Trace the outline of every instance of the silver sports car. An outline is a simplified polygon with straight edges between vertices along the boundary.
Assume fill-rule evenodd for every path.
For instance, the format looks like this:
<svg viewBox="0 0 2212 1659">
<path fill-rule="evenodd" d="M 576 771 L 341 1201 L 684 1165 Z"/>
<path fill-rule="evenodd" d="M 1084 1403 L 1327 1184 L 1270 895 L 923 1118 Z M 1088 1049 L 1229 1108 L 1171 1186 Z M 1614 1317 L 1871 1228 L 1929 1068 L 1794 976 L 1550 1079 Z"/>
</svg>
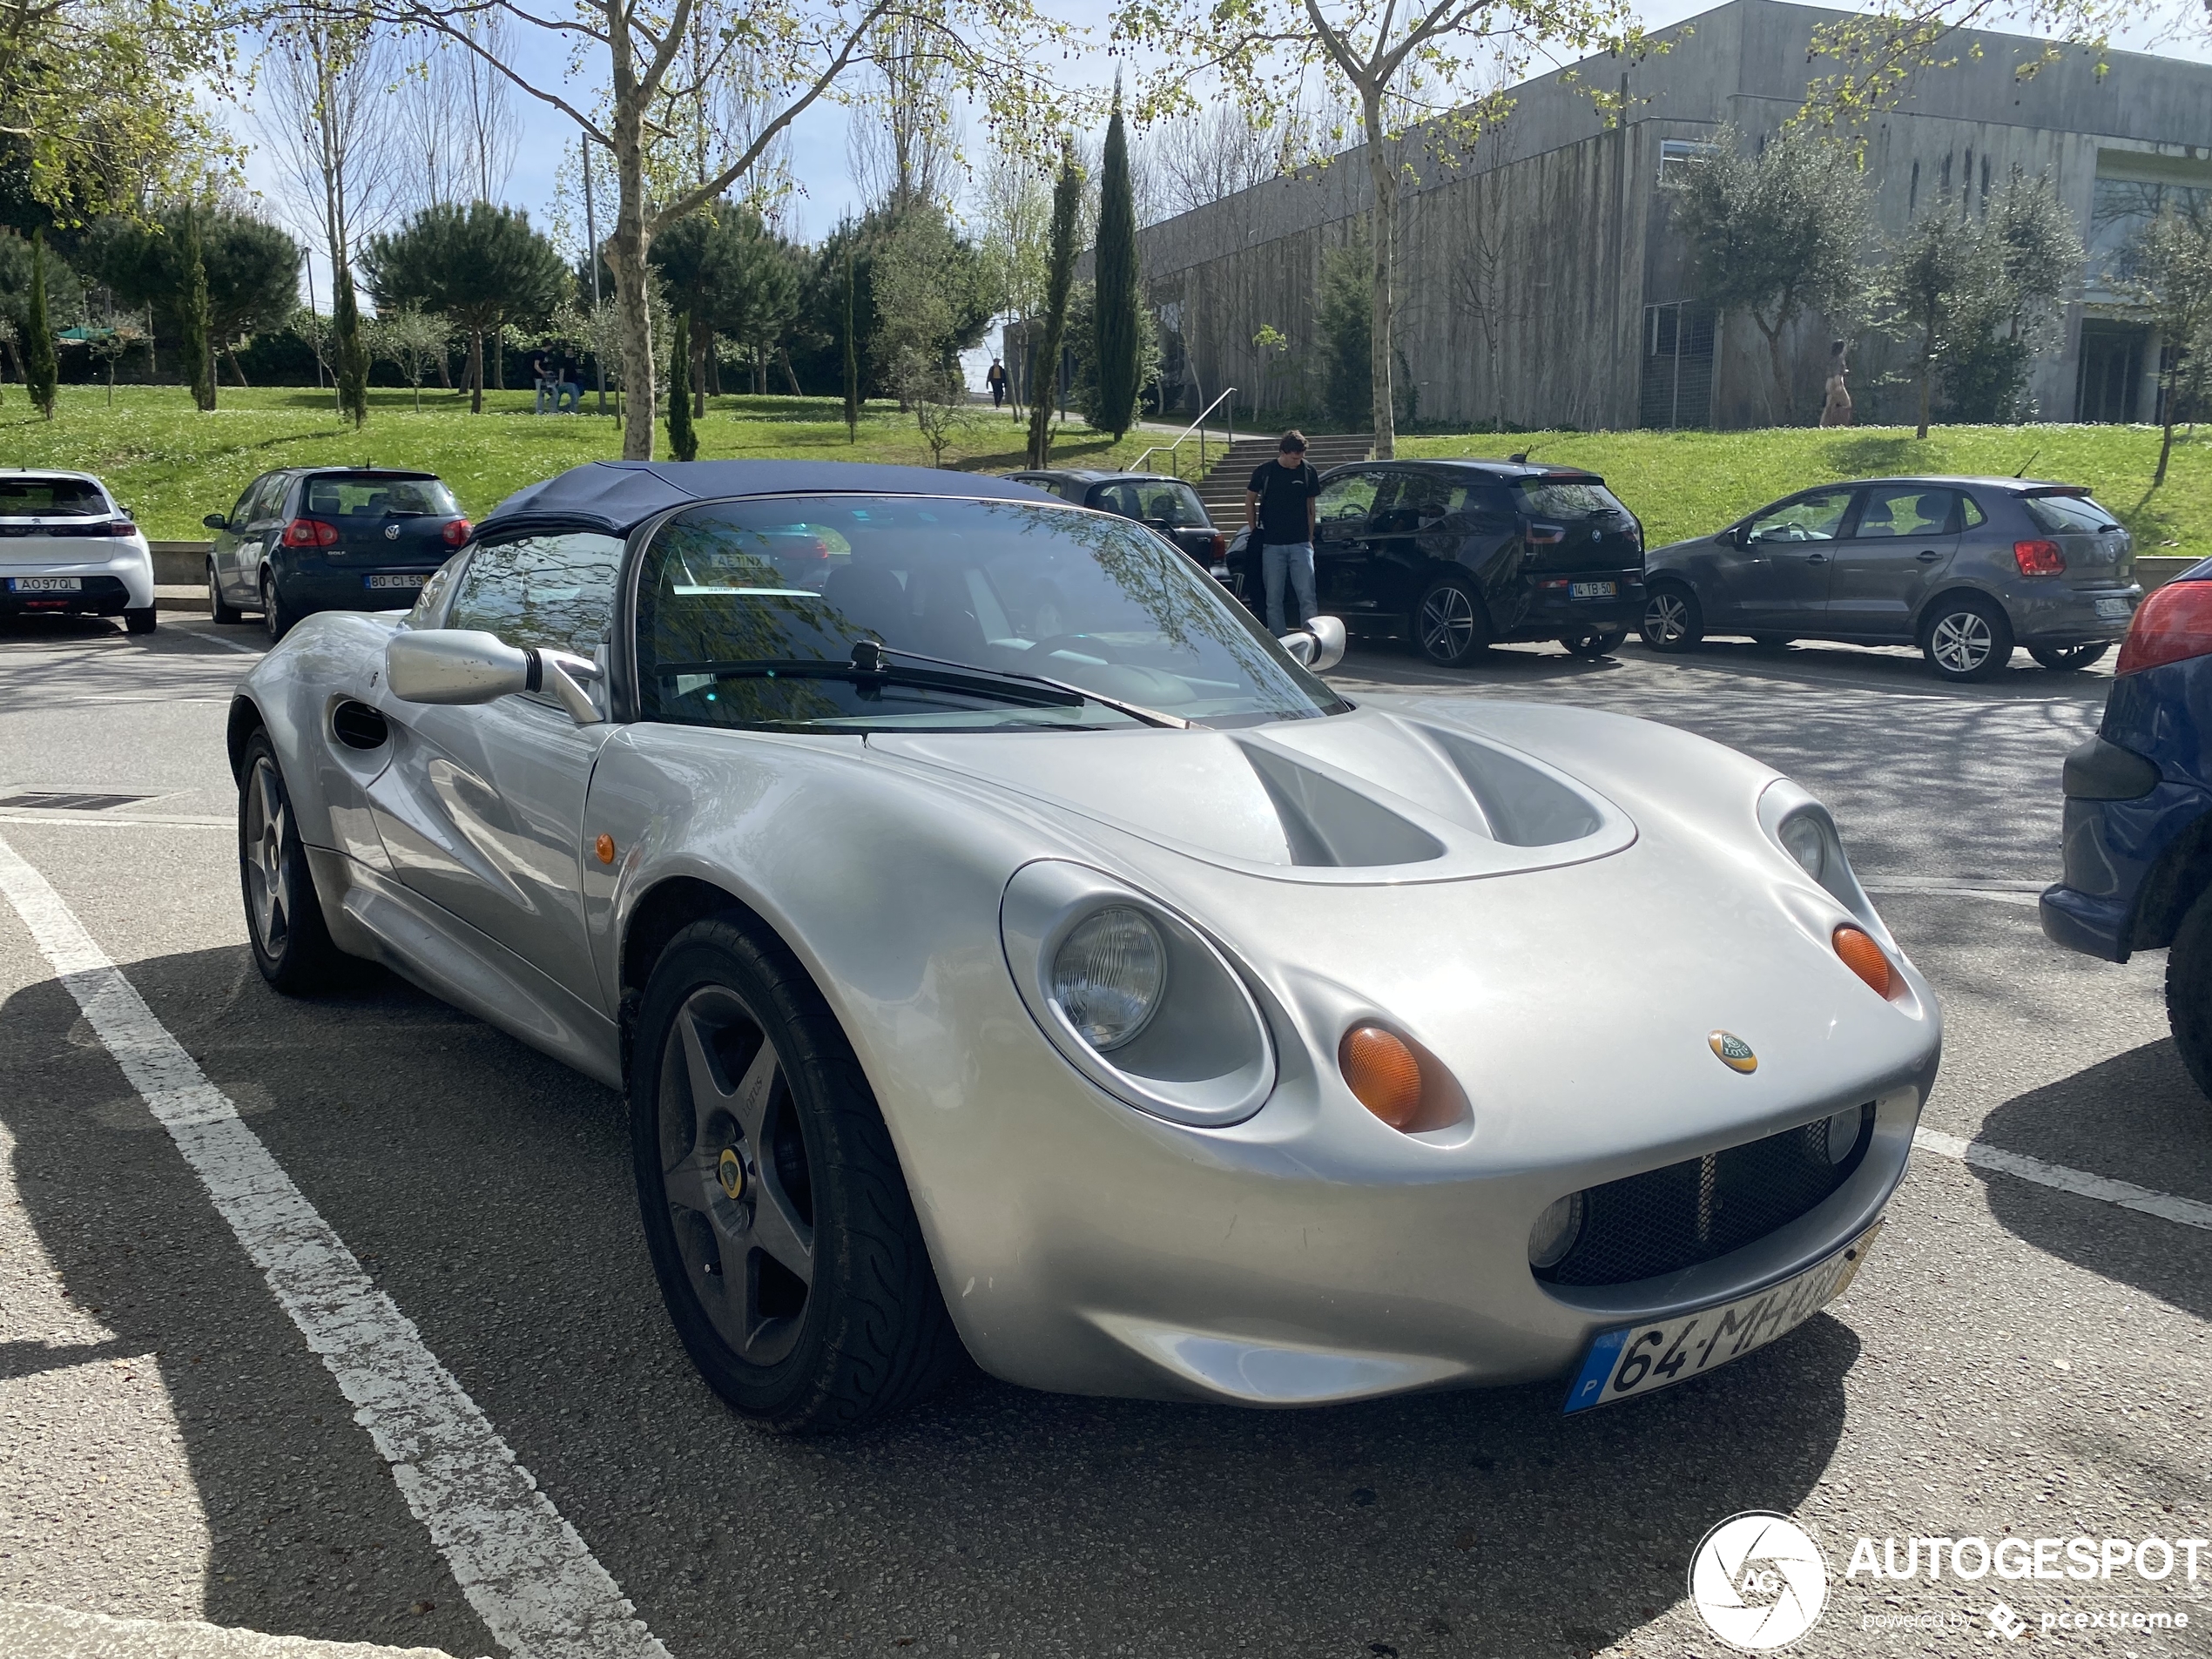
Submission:
<svg viewBox="0 0 2212 1659">
<path fill-rule="evenodd" d="M 604 464 L 577 468 L 503 503 L 402 617 L 341 612 L 307 619 L 246 678 L 229 722 L 252 948 L 272 984 L 302 993 L 368 957 L 628 1096 L 644 1238 L 678 1335 L 711 1386 L 742 1414 L 779 1430 L 835 1430 L 918 1398 L 961 1359 L 1035 1388 L 1274 1405 L 1332 1403 L 1412 1389 L 1561 1379 L 1569 1411 L 1653 1392 L 1750 1352 L 1807 1318 L 1855 1272 L 1902 1169 L 1940 1050 L 1939 1008 L 1866 900 L 1821 804 L 1759 763 L 1676 730 L 1567 706 L 1342 698 L 1317 676 L 1343 649 L 1332 619 L 1278 642 L 1153 530 L 1000 480 L 905 469 L 780 463 Z"/>
</svg>

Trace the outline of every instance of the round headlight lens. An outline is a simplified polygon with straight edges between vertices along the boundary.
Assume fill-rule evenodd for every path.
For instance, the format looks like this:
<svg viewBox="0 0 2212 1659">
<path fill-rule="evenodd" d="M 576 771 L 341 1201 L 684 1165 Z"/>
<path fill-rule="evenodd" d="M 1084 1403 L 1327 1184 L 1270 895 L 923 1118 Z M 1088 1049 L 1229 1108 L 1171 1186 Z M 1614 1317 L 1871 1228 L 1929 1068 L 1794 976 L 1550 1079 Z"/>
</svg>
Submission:
<svg viewBox="0 0 2212 1659">
<path fill-rule="evenodd" d="M 1554 1201 L 1538 1216 L 1529 1235 L 1528 1258 L 1532 1268 L 1548 1269 L 1561 1261 L 1575 1246 L 1582 1228 L 1585 1207 L 1582 1195 L 1579 1191 Z"/>
<path fill-rule="evenodd" d="M 1051 995 L 1085 1042 L 1103 1054 L 1127 1043 L 1141 1033 L 1159 1006 L 1166 979 L 1166 950 L 1158 930 L 1143 913 L 1130 906 L 1109 906 L 1088 918 L 1068 934 L 1053 960 Z"/>
<path fill-rule="evenodd" d="M 1864 1114 L 1861 1108 L 1854 1107 L 1836 1113 L 1825 1121 L 1823 1149 L 1831 1165 L 1841 1165 L 1849 1158 L 1859 1138 Z"/>
<path fill-rule="evenodd" d="M 1823 877 L 1826 855 L 1826 839 L 1818 822 L 1809 813 L 1802 813 L 1785 821 L 1779 826 L 1778 836 L 1784 847 L 1814 880 L 1818 880 Z"/>
</svg>

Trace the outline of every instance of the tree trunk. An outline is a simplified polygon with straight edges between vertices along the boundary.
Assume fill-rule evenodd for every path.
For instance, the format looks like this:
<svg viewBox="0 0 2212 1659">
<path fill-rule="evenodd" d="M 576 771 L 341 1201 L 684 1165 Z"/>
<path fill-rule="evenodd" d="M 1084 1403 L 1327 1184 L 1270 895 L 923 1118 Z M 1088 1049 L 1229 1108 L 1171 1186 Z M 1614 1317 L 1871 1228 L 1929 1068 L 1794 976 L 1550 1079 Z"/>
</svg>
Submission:
<svg viewBox="0 0 2212 1659">
<path fill-rule="evenodd" d="M 1783 341 L 1785 325 L 1780 318 L 1771 329 L 1755 310 L 1751 318 L 1767 341 L 1776 396 L 1773 424 L 1777 427 L 1789 425 L 1791 406 L 1791 390 Z"/>
<path fill-rule="evenodd" d="M 801 397 L 805 395 L 798 381 L 786 347 L 779 346 L 779 357 L 792 394 L 793 397 Z"/>
<path fill-rule="evenodd" d="M 1363 117 L 1372 197 L 1370 232 L 1372 258 L 1371 341 L 1372 416 L 1375 459 L 1386 461 L 1394 457 L 1394 402 L 1392 373 L 1394 313 L 1393 273 L 1397 216 L 1398 179 L 1392 158 L 1385 151 L 1379 89 L 1363 95 Z"/>
<path fill-rule="evenodd" d="M 2178 372 L 2168 379 L 2163 400 L 2163 428 L 2161 450 L 2151 488 L 2155 489 L 2162 486 L 2166 479 L 2169 457 L 2174 441 L 2179 378 Z"/>
<path fill-rule="evenodd" d="M 470 413 L 478 415 L 482 412 L 484 333 L 480 329 L 472 329 L 470 335 L 470 354 L 469 375 L 470 388 Z"/>
<path fill-rule="evenodd" d="M 692 411 L 695 419 L 703 418 L 705 412 L 705 378 L 711 354 L 709 348 L 711 334 L 703 333 L 694 335 L 691 352 L 692 364 Z"/>
<path fill-rule="evenodd" d="M 438 382 L 441 388 L 451 391 L 455 390 L 449 374 L 445 349 L 442 347 L 437 354 L 435 361 Z"/>
<path fill-rule="evenodd" d="M 235 345 L 228 348 L 228 354 L 239 388 L 250 389 L 250 384 L 243 370 Z"/>
<path fill-rule="evenodd" d="M 646 219 L 647 190 L 644 174 L 644 131 L 648 96 L 638 85 L 629 24 L 615 0 L 603 0 L 597 9 L 609 23 L 611 112 L 610 130 L 617 171 L 617 221 L 603 253 L 613 277 L 621 349 L 624 417 L 622 458 L 633 461 L 652 460 L 658 398 L 649 302 L 649 253 L 652 233 Z"/>
</svg>

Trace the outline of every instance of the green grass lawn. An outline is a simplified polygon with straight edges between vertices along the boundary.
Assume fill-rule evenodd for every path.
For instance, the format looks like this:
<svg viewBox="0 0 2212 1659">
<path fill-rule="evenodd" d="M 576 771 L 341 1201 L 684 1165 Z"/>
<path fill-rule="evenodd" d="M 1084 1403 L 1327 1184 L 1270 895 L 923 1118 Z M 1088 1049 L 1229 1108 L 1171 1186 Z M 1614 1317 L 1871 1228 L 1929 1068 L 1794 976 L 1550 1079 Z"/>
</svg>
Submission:
<svg viewBox="0 0 2212 1659">
<path fill-rule="evenodd" d="M 98 473 L 153 540 L 204 540 L 203 515 L 227 511 L 250 479 L 277 466 L 368 464 L 429 469 L 446 480 L 469 516 L 480 518 L 512 492 L 577 463 L 620 455 L 620 435 L 613 418 L 533 416 L 530 392 L 489 393 L 485 415 L 470 417 L 464 399 L 426 389 L 419 415 L 408 392 L 372 389 L 370 421 L 358 431 L 333 415 L 329 395 L 289 388 L 223 390 L 219 410 L 200 415 L 183 388 L 118 387 L 111 408 L 104 387 L 64 387 L 53 421 L 31 412 L 21 386 L 8 385 L 0 405 L 0 466 L 57 465 Z M 851 444 L 835 399 L 715 397 L 698 425 L 701 458 L 810 458 L 927 465 L 929 454 L 912 419 L 888 404 L 870 405 Z M 1006 414 L 977 411 L 946 457 L 948 465 L 1003 471 L 1024 464 L 1024 428 Z M 1157 436 L 1133 433 L 1118 446 L 1076 424 L 1054 443 L 1057 464 L 1108 464 L 1134 456 Z"/>
<path fill-rule="evenodd" d="M 334 416 L 327 395 L 288 388 L 223 391 L 220 409 L 201 415 L 181 388 L 119 388 L 110 408 L 104 388 L 65 387 L 53 421 L 30 413 L 20 387 L 8 386 L 0 406 L 0 465 L 62 465 L 99 473 L 154 539 L 201 539 L 201 516 L 226 509 L 253 475 L 286 464 L 368 464 L 428 469 L 445 478 L 471 516 L 481 517 L 514 490 L 577 463 L 619 455 L 619 435 L 610 417 L 533 417 L 529 392 L 491 393 L 481 417 L 448 393 L 426 391 L 419 415 L 406 391 L 373 390 L 371 420 L 358 432 Z M 1940 428 L 1922 443 L 1906 428 L 1420 435 L 1400 442 L 1405 456 L 1501 455 L 1527 448 L 1537 460 L 1598 470 L 1643 521 L 1653 545 L 1709 531 L 1792 490 L 1831 480 L 1903 472 L 2030 474 L 2087 485 L 2130 527 L 2141 555 L 2212 556 L 2212 429 L 2177 442 L 2166 485 L 2150 489 L 2158 434 L 2143 427 Z M 728 396 L 713 399 L 698 428 L 703 458 L 804 458 L 927 464 L 927 450 L 912 420 L 887 404 L 870 405 L 851 444 L 836 400 Z M 1022 428 L 1008 415 L 977 410 L 948 454 L 948 465 L 1005 471 L 1022 464 Z M 1163 435 L 1133 432 L 1119 446 L 1077 424 L 1055 442 L 1054 462 L 1065 465 L 1123 465 Z"/>
<path fill-rule="evenodd" d="M 2086 486 L 2130 529 L 2139 556 L 2212 556 L 2212 430 L 2201 429 L 2186 443 L 2178 434 L 2165 485 L 2151 489 L 2160 441 L 2156 429 L 2142 426 L 1942 427 L 1920 442 L 1910 428 L 1797 428 L 1729 432 L 1547 433 L 1406 437 L 1398 446 L 1403 456 L 1500 456 L 1527 450 L 1534 461 L 1592 469 L 1641 517 L 1651 546 L 1717 530 L 1744 513 L 1797 489 L 1834 480 L 1901 474 L 2027 475 Z"/>
</svg>

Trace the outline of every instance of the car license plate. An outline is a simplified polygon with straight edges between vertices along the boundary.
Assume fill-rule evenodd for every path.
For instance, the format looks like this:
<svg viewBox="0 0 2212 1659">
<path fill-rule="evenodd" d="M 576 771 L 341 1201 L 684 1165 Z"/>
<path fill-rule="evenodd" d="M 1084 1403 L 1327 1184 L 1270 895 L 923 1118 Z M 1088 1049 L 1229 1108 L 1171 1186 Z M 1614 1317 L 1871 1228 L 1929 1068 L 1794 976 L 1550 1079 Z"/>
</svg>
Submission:
<svg viewBox="0 0 2212 1659">
<path fill-rule="evenodd" d="M 1882 1224 L 1878 1219 L 1845 1247 L 1810 1269 L 1762 1292 L 1662 1322 L 1604 1332 L 1596 1337 L 1562 1409 L 1568 1413 L 1656 1391 L 1707 1372 L 1762 1346 L 1793 1329 L 1849 1287 Z"/>
<path fill-rule="evenodd" d="M 1569 590 L 1570 598 L 1575 600 L 1610 598 L 1617 596 L 1617 583 L 1613 581 L 1588 581 L 1571 583 Z"/>
<path fill-rule="evenodd" d="M 36 576 L 10 578 L 10 590 L 19 593 L 78 593 L 83 590 L 82 578 L 77 577 Z"/>
<path fill-rule="evenodd" d="M 2095 603 L 2096 616 L 2101 619 L 2127 619 L 2131 614 L 2130 602 L 2124 597 L 2097 599 Z"/>
<path fill-rule="evenodd" d="M 366 586 L 371 590 L 415 590 L 422 587 L 425 578 L 418 574 L 374 574 L 364 577 Z"/>
</svg>

